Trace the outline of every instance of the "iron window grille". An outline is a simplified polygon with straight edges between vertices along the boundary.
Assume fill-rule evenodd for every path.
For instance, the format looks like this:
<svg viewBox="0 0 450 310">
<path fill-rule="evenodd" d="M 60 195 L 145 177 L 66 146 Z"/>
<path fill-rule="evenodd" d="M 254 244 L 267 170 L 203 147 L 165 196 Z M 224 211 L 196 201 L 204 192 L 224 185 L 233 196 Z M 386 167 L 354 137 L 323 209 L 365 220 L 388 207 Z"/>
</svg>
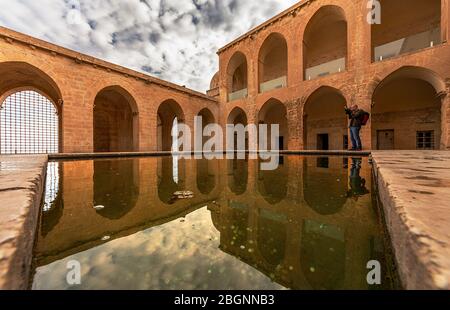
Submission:
<svg viewBox="0 0 450 310">
<path fill-rule="evenodd" d="M 1 104 L 0 113 L 0 154 L 42 154 L 57 153 L 59 148 L 59 121 L 58 112 L 55 106 L 49 99 L 35 91 L 27 90 L 17 92 L 11 95 Z"/>
<path fill-rule="evenodd" d="M 418 130 L 416 139 L 417 145 L 417 149 L 420 150 L 431 150 L 435 149 L 435 138 L 434 131 L 419 131 Z"/>
</svg>

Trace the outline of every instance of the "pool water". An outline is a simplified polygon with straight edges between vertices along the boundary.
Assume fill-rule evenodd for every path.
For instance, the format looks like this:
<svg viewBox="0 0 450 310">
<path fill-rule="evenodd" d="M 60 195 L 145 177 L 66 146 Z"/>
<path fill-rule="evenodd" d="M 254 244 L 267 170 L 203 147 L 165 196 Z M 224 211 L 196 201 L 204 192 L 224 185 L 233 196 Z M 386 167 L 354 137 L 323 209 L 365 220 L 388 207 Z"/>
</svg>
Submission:
<svg viewBox="0 0 450 310">
<path fill-rule="evenodd" d="M 168 157 L 53 162 L 49 164 L 45 196 L 34 254 L 33 289 L 285 289 L 393 289 L 392 274 L 378 209 L 373 202 L 371 168 L 367 158 L 315 157 L 285 156 L 276 171 L 261 171 L 257 160 L 190 160 Z M 368 262 L 375 260 L 381 263 L 381 285 L 368 285 Z M 68 274 L 73 272 L 73 261 L 79 265 L 79 282 L 67 281 Z M 189 191 L 187 199 L 173 194 L 177 191 Z"/>
</svg>

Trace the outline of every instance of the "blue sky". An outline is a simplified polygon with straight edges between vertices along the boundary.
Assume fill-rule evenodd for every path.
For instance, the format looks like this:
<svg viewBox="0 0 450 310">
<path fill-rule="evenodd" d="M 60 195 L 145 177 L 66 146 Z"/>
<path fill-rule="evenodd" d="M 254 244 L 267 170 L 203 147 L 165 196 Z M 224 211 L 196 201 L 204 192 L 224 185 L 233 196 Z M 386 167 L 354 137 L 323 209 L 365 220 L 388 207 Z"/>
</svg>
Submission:
<svg viewBox="0 0 450 310">
<path fill-rule="evenodd" d="M 217 50 L 235 38 L 299 1 L 295 0 L 79 0 L 0 0 L 0 25 L 109 61 L 203 92 L 208 89 L 211 78 L 218 69 L 218 61 Z"/>
</svg>

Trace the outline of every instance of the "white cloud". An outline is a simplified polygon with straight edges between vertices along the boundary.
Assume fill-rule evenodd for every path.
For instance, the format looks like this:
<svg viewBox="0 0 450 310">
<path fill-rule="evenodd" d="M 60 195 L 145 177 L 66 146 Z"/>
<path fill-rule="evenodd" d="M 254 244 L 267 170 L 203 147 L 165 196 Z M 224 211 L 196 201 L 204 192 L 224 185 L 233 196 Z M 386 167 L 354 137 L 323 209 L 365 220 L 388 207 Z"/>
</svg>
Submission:
<svg viewBox="0 0 450 310">
<path fill-rule="evenodd" d="M 201 91 L 208 90 L 210 80 L 218 68 L 217 50 L 240 35 L 297 2 L 297 0 L 150 0 L 79 0 L 0 0 L 0 25 L 85 53 L 140 71 L 147 71 L 154 76 Z M 81 13 L 76 25 L 68 23 L 73 5 Z"/>
</svg>

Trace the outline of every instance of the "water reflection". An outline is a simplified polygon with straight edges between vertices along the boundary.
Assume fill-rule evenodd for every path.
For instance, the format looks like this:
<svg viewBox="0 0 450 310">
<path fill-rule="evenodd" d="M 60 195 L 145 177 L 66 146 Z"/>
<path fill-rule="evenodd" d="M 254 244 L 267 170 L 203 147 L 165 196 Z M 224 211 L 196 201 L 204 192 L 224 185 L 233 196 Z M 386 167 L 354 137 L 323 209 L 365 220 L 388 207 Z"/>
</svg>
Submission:
<svg viewBox="0 0 450 310">
<path fill-rule="evenodd" d="M 304 197 L 309 206 L 321 215 L 331 215 L 340 212 L 347 200 L 348 184 L 348 171 L 342 164 L 342 159 L 337 157 L 335 158 L 306 158 L 304 162 L 304 185 Z"/>
<path fill-rule="evenodd" d="M 338 289 L 343 287 L 343 282 L 345 278 L 346 253 L 345 236 L 342 229 L 333 225 L 329 225 L 311 220 L 305 220 L 303 224 L 300 261 L 301 259 L 303 272 L 309 284 L 315 289 Z"/>
<path fill-rule="evenodd" d="M 185 190 L 185 160 L 174 157 L 165 157 L 161 158 L 158 158 L 157 173 L 158 171 L 158 195 L 161 202 L 168 204 L 174 204 L 176 201 L 173 196 L 175 192 Z"/>
<path fill-rule="evenodd" d="M 361 197 L 369 193 L 369 191 L 366 187 L 366 180 L 359 175 L 361 174 L 362 158 L 352 158 L 352 164 L 350 174 L 350 189 L 348 193 L 348 197 L 357 200 Z"/>
<path fill-rule="evenodd" d="M 35 253 L 36 272 L 33 284 L 34 289 L 68 289 L 65 281 L 67 260 L 78 259 L 83 265 L 83 289 L 125 288 L 152 289 L 369 289 L 366 280 L 368 261 L 374 259 L 384 262 L 383 242 L 369 192 L 371 171 L 367 159 L 353 159 L 347 169 L 342 158 L 305 158 L 292 156 L 284 158 L 284 164 L 275 172 L 261 172 L 257 161 L 207 161 L 180 160 L 176 162 L 170 157 L 121 160 L 84 161 L 58 163 L 57 193 L 43 212 Z M 173 193 L 179 190 L 193 191 L 193 197 L 173 201 Z M 389 288 L 390 284 L 387 273 L 383 288 Z M 105 209 L 94 209 L 99 204 L 104 205 Z M 54 189 L 55 185 L 47 184 L 49 189 Z"/>
<path fill-rule="evenodd" d="M 216 165 L 217 161 L 212 161 L 204 159 L 196 161 L 197 167 L 197 186 L 201 194 L 208 195 L 213 191 L 216 186 L 216 172 L 217 174 Z"/>
<path fill-rule="evenodd" d="M 139 194 L 139 159 L 133 159 L 131 160 L 118 160 L 114 161 L 104 160 L 94 162 L 94 200 L 93 204 L 97 208 L 96 212 L 103 217 L 113 220 L 121 218 L 132 210 L 136 205 Z"/>
<path fill-rule="evenodd" d="M 285 199 L 287 195 L 288 185 L 288 167 L 287 163 L 282 163 L 284 164 L 278 166 L 277 170 L 261 170 L 261 166 L 259 163 L 258 176 L 258 190 L 261 195 L 269 204 L 274 205 L 281 202 Z"/>
<path fill-rule="evenodd" d="M 44 199 L 44 203 L 42 213 L 42 225 L 41 230 L 43 236 L 46 236 L 58 223 L 63 214 L 64 207 L 64 203 L 62 195 L 63 191 L 62 190 L 62 178 L 61 174 L 62 172 L 60 168 L 61 164 L 57 162 L 49 162 L 48 164 L 46 180 L 46 191 Z"/>
<path fill-rule="evenodd" d="M 263 209 L 260 212 L 258 219 L 258 247 L 265 260 L 270 264 L 276 266 L 280 265 L 283 261 L 285 254 L 285 249 L 287 238 L 287 233 L 286 229 L 287 219 L 286 215 Z"/>
<path fill-rule="evenodd" d="M 242 195 L 247 191 L 248 173 L 248 160 L 241 160 L 236 159 L 227 161 L 228 179 L 228 184 L 229 188 L 234 194 L 238 195 Z"/>
</svg>

